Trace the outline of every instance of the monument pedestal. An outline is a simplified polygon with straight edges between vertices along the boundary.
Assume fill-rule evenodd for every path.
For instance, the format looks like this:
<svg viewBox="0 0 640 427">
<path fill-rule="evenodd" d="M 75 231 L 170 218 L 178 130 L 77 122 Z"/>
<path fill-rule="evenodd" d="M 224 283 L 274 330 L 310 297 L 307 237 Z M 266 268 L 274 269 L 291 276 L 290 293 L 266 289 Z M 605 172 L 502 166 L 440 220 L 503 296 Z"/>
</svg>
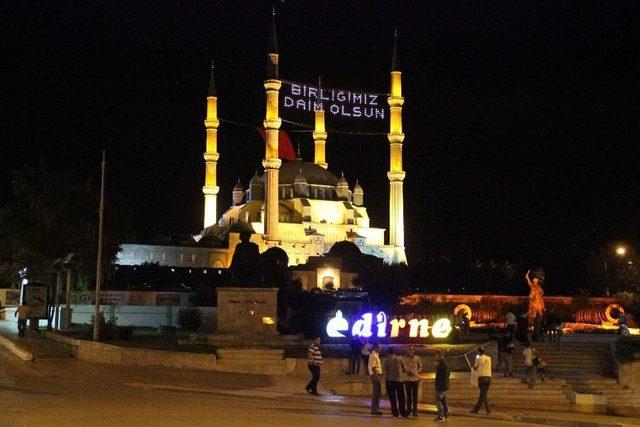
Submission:
<svg viewBox="0 0 640 427">
<path fill-rule="evenodd" d="M 267 338 L 274 338 L 278 336 L 277 325 L 277 296 L 278 288 L 225 287 L 217 289 L 217 335 L 241 337 L 248 340 L 254 339 L 261 340 Z"/>
</svg>

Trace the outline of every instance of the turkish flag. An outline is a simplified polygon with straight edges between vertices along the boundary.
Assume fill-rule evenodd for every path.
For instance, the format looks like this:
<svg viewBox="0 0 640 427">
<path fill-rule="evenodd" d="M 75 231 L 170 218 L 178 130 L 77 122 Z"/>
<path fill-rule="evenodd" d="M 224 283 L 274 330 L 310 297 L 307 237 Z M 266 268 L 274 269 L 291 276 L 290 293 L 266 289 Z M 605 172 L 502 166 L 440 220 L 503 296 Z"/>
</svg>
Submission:
<svg viewBox="0 0 640 427">
<path fill-rule="evenodd" d="M 296 154 L 291 141 L 288 134 L 284 130 L 279 130 L 278 152 L 278 156 L 280 159 L 289 160 L 291 161 L 296 160 Z M 266 132 L 264 128 L 258 128 L 258 132 L 259 132 L 266 145 Z"/>
</svg>

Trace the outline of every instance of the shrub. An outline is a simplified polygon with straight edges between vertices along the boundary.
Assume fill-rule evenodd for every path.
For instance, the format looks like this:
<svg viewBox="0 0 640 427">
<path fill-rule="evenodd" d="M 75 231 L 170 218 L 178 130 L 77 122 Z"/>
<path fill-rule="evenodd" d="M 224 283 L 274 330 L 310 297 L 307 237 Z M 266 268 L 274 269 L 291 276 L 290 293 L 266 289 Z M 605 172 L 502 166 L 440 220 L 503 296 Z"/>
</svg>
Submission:
<svg viewBox="0 0 640 427">
<path fill-rule="evenodd" d="M 117 331 L 118 337 L 119 340 L 128 341 L 133 333 L 134 327 L 131 325 L 128 326 L 121 326 L 117 327 Z"/>
<path fill-rule="evenodd" d="M 100 312 L 99 315 L 99 341 L 106 341 L 116 339 L 118 334 L 117 322 L 117 318 L 114 318 L 113 321 L 105 321 L 104 313 Z M 90 321 L 90 327 L 88 332 L 90 336 L 90 340 L 93 336 L 93 332 L 95 320 L 95 315 L 92 315 Z"/>
<path fill-rule="evenodd" d="M 200 310 L 191 306 L 190 308 L 186 308 L 180 309 L 178 318 L 178 322 L 184 330 L 195 331 L 199 329 L 202 323 L 202 314 Z"/>
</svg>

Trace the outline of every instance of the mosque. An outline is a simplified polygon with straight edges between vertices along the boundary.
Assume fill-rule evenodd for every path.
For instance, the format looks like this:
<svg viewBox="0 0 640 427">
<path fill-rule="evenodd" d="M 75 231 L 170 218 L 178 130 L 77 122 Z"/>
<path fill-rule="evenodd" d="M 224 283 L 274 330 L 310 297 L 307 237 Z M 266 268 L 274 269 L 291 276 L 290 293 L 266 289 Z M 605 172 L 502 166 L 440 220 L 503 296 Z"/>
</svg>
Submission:
<svg viewBox="0 0 640 427">
<path fill-rule="evenodd" d="M 387 175 L 390 183 L 389 210 L 389 240 L 385 244 L 385 228 L 372 227 L 365 205 L 364 190 L 357 180 L 351 188 L 343 174 L 339 177 L 330 171 L 324 154 L 327 136 L 325 125 L 325 112 L 320 103 L 315 109 L 314 144 L 314 162 L 307 162 L 299 157 L 294 160 L 279 159 L 279 129 L 281 125 L 279 106 L 279 91 L 282 85 L 278 71 L 279 56 L 274 15 L 272 19 L 267 66 L 267 77 L 263 84 L 266 92 L 265 136 L 264 175 L 254 174 L 246 189 L 239 181 L 232 191 L 232 206 L 219 217 L 217 211 L 219 188 L 217 184 L 217 165 L 220 155 L 217 150 L 217 135 L 219 123 L 217 112 L 218 101 L 213 66 L 207 98 L 206 132 L 204 197 L 204 224 L 200 234 L 156 244 L 123 243 L 117 257 L 118 264 L 135 266 L 147 262 L 156 262 L 162 266 L 213 269 L 229 268 L 241 232 L 251 232 L 251 241 L 258 243 L 261 253 L 271 247 L 279 247 L 287 253 L 290 265 L 299 265 L 326 254 L 335 243 L 345 241 L 354 243 L 363 254 L 373 255 L 390 264 L 407 262 L 404 243 L 403 194 L 402 145 L 404 138 L 402 130 L 402 112 L 401 73 L 398 59 L 397 36 L 394 41 L 389 97 L 385 100 L 389 106 L 389 122 L 390 166 Z"/>
</svg>

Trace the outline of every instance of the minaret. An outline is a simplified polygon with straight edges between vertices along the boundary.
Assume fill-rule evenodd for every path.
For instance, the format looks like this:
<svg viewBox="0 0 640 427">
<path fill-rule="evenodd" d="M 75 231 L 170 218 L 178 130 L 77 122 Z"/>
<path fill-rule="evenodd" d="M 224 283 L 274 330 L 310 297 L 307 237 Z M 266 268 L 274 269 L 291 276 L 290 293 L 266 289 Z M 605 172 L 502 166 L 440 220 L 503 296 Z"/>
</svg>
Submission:
<svg viewBox="0 0 640 427">
<path fill-rule="evenodd" d="M 325 113 L 321 101 L 315 111 L 315 127 L 313 134 L 315 148 L 314 163 L 326 169 L 328 168 L 328 164 L 326 163 L 325 150 L 325 146 L 327 135 L 325 128 Z M 321 92 L 321 83 L 319 78 L 318 92 Z"/>
<path fill-rule="evenodd" d="M 217 130 L 219 125 L 219 121 L 217 115 L 217 95 L 214 76 L 214 66 L 212 61 L 210 83 L 207 98 L 207 114 L 204 122 L 206 130 L 206 150 L 203 156 L 206 164 L 205 175 L 205 184 L 202 189 L 204 196 L 204 228 L 214 225 L 217 221 L 217 197 L 219 190 L 217 183 L 217 162 L 219 158 L 219 154 L 217 151 Z"/>
<path fill-rule="evenodd" d="M 267 69 L 267 78 L 264 83 L 266 94 L 266 114 L 264 122 L 264 126 L 266 133 L 266 148 L 263 163 L 265 171 L 265 208 L 264 231 L 267 244 L 274 246 L 278 239 L 278 223 L 279 219 L 278 210 L 278 178 L 281 161 L 278 156 L 278 146 L 279 130 L 281 123 L 279 116 L 279 90 L 282 82 L 278 79 L 278 63 L 279 59 L 276 28 L 275 23 L 275 5 L 272 14 L 272 23 L 270 35 Z"/>
<path fill-rule="evenodd" d="M 390 169 L 387 175 L 390 182 L 390 199 L 389 244 L 394 247 L 394 254 L 391 263 L 407 263 L 404 244 L 404 222 L 403 199 L 403 181 L 406 175 L 403 170 L 402 153 L 402 144 L 405 136 L 402 130 L 402 106 L 404 102 L 402 95 L 400 66 L 398 56 L 398 36 L 396 30 L 394 36 L 394 44 L 391 71 L 390 94 L 388 101 L 390 108 L 390 130 L 388 136 L 390 144 Z"/>
</svg>

